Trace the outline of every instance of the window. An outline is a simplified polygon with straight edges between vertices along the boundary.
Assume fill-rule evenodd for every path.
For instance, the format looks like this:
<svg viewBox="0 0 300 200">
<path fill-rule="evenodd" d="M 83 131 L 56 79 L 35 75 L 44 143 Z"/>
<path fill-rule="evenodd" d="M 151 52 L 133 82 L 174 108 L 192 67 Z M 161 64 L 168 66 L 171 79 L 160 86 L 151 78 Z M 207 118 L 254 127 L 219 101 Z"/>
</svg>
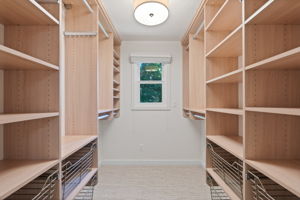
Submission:
<svg viewBox="0 0 300 200">
<path fill-rule="evenodd" d="M 169 87 L 168 78 L 169 64 L 161 62 L 156 62 L 159 60 L 151 60 L 147 61 L 143 60 L 143 61 L 133 63 L 133 109 L 144 110 L 162 110 L 169 109 Z"/>
</svg>

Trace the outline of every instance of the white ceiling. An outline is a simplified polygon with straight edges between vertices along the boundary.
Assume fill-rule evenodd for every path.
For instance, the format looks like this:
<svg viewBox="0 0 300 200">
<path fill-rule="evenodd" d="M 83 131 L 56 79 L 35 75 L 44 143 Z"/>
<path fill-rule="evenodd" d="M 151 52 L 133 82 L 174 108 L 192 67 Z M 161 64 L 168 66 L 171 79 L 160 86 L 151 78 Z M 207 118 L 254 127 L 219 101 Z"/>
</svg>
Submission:
<svg viewBox="0 0 300 200">
<path fill-rule="evenodd" d="M 191 22 L 202 0 L 169 0 L 170 4 L 169 8 L 170 14 L 169 19 L 163 24 L 153 27 L 147 27 L 138 23 L 133 16 L 134 9 L 133 8 L 133 0 L 102 0 L 105 7 L 114 25 L 121 37 L 125 41 L 134 41 L 143 40 L 147 41 L 156 40 L 177 41 L 182 39 L 183 36 Z"/>
</svg>

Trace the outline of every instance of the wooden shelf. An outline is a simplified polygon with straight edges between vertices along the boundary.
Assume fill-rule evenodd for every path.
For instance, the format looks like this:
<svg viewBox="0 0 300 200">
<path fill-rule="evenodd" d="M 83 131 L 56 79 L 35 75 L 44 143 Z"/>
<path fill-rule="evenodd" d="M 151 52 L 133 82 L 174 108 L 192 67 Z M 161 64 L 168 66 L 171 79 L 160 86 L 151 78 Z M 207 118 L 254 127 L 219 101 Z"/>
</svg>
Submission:
<svg viewBox="0 0 300 200">
<path fill-rule="evenodd" d="M 290 115 L 300 116 L 300 108 L 277 108 L 273 107 L 275 108 L 267 107 L 246 107 L 246 111 L 256 112 L 269 113 L 277 114 Z"/>
<path fill-rule="evenodd" d="M 120 97 L 118 96 L 113 96 L 114 99 L 120 99 Z"/>
<path fill-rule="evenodd" d="M 288 51 L 269 58 L 256 63 L 250 65 L 246 67 L 246 70 L 252 70 L 252 69 L 256 70 L 275 69 L 284 69 L 282 70 L 289 69 L 295 69 L 299 70 L 300 68 L 300 47 L 298 47 L 294 49 Z"/>
<path fill-rule="evenodd" d="M 114 110 L 112 109 L 108 109 L 106 110 L 98 110 L 98 113 L 99 115 L 112 112 Z"/>
<path fill-rule="evenodd" d="M 34 69 L 43 70 L 59 70 L 59 67 L 55 65 L 51 64 L 39 59 L 33 57 L 16 50 L 0 45 L 0 69 L 10 70 L 14 69 L 23 70 L 30 70 Z"/>
<path fill-rule="evenodd" d="M 0 22 L 1 24 L 10 25 L 56 25 L 60 22 L 38 3 L 34 0 L 26 0 L 22 1 L 18 0 L 4 0 L 6 1 L 1 1 L 0 14 Z"/>
<path fill-rule="evenodd" d="M 205 116 L 206 112 L 205 109 L 189 109 L 188 111 L 201 114 L 203 115 L 204 114 Z M 185 108 L 184 110 L 186 110 Z"/>
<path fill-rule="evenodd" d="M 118 81 L 114 80 L 113 79 L 113 83 L 116 85 L 120 85 L 120 83 Z"/>
<path fill-rule="evenodd" d="M 118 54 L 116 50 L 113 50 L 114 56 L 115 59 L 119 60 L 120 59 L 120 55 Z"/>
<path fill-rule="evenodd" d="M 231 200 L 240 200 L 240 199 L 232 190 L 219 176 L 212 168 L 207 168 L 207 171 L 210 175 L 216 182 L 224 191 L 229 196 Z"/>
<path fill-rule="evenodd" d="M 83 187 L 87 185 L 87 184 L 91 179 L 97 172 L 97 168 L 92 168 L 92 169 L 84 178 L 80 183 L 80 184 L 76 186 L 76 188 L 64 199 L 67 200 L 73 200 L 82 189 Z"/>
<path fill-rule="evenodd" d="M 114 72 L 120 73 L 120 70 L 116 67 L 114 65 L 113 70 L 114 68 Z"/>
<path fill-rule="evenodd" d="M 234 136 L 216 135 L 207 135 L 207 139 L 208 139 L 221 147 L 238 158 L 242 160 L 244 159 L 243 152 L 243 137 L 239 136 Z"/>
<path fill-rule="evenodd" d="M 250 160 L 246 160 L 246 163 L 250 165 L 252 167 L 259 171 L 291 192 L 300 197 L 300 192 L 299 188 L 300 182 L 300 160 Z"/>
<path fill-rule="evenodd" d="M 60 116 L 59 115 L 58 111 L 53 113 L 36 113 L 12 114 L 0 114 L 0 124 L 5 124 L 18 122 L 25 121 L 40 119 L 54 117 Z"/>
<path fill-rule="evenodd" d="M 0 183 L 1 187 L 0 194 L 0 199 L 4 199 L 12 194 L 33 180 L 51 168 L 55 166 L 59 162 L 56 160 L 34 160 L 36 161 L 30 160 L 32 161 L 26 160 L 1 160 L 0 163 Z"/>
<path fill-rule="evenodd" d="M 207 26 L 207 31 L 225 31 L 229 30 L 230 31 L 234 29 L 242 23 L 242 4 L 240 1 L 236 0 L 227 0 L 218 11 L 214 17 L 211 21 Z"/>
<path fill-rule="evenodd" d="M 300 7 L 300 1 L 298 0 L 270 0 L 265 3 L 265 4 L 246 20 L 247 25 L 248 24 L 264 24 L 268 25 L 273 24 L 287 24 L 291 25 L 292 24 L 299 25 L 300 11 L 299 13 Z"/>
<path fill-rule="evenodd" d="M 210 80 L 205 83 L 209 84 L 224 83 L 237 83 L 242 82 L 243 69 L 242 68 L 237 70 L 236 70 L 220 76 Z"/>
<path fill-rule="evenodd" d="M 208 53 L 207 52 L 206 57 L 237 57 L 241 55 L 242 55 L 242 26 L 240 26 L 237 28 L 232 32 L 222 41 L 217 45 Z"/>
<path fill-rule="evenodd" d="M 120 90 L 115 88 L 113 88 L 113 91 L 116 92 L 120 92 Z"/>
<path fill-rule="evenodd" d="M 75 135 L 77 136 L 69 135 L 71 136 L 63 136 L 62 139 L 62 159 L 64 159 L 66 158 L 80 149 L 89 143 L 97 139 L 99 137 L 90 135 L 90 136 L 85 135 L 79 136 Z"/>
<path fill-rule="evenodd" d="M 114 58 L 113 63 L 114 61 L 114 66 L 119 67 L 120 65 L 119 61 Z"/>
<path fill-rule="evenodd" d="M 242 116 L 244 112 L 243 113 L 243 109 L 226 108 L 225 108 L 208 108 L 205 110 L 212 112 L 224 113 L 227 114 L 238 115 Z"/>
</svg>

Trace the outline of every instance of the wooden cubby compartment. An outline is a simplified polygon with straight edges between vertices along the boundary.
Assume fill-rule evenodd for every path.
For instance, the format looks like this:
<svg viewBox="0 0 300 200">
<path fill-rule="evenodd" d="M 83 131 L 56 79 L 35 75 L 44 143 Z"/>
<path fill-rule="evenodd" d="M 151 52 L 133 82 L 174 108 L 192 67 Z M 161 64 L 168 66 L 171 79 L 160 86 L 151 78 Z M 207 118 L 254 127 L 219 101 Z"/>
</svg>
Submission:
<svg viewBox="0 0 300 200">
<path fill-rule="evenodd" d="M 215 143 L 240 159 L 243 160 L 244 156 L 243 155 L 243 115 L 225 114 L 227 113 L 213 112 L 208 110 L 206 113 L 206 135 L 209 140 Z"/>
<path fill-rule="evenodd" d="M 210 21 L 206 23 L 206 51 L 209 52 L 212 50 L 231 33 L 236 29 L 242 24 L 242 4 L 240 0 L 225 0 L 221 7 L 218 6 L 221 4 L 217 4 L 217 6 L 212 6 L 211 4 L 207 3 L 205 9 L 206 9 L 208 21 L 211 17 L 210 16 L 211 14 L 215 14 L 214 15 Z M 217 3 L 221 3 L 224 1 L 220 1 Z M 217 10 L 217 12 L 212 12 L 213 9 L 213 11 Z"/>
<path fill-rule="evenodd" d="M 300 117 L 298 116 L 257 112 L 251 112 L 246 112 L 245 153 L 245 158 L 247 159 L 247 163 L 256 169 L 260 171 L 279 184 L 300 197 L 299 187 L 300 181 L 300 149 L 298 141 L 300 140 Z"/>
</svg>

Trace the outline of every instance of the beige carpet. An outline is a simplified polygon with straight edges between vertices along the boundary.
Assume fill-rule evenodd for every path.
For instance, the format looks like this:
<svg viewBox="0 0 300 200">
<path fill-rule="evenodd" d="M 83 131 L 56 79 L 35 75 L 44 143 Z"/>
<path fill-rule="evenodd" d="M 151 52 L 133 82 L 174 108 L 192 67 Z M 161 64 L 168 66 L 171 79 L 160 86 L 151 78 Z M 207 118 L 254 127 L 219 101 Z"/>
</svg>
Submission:
<svg viewBox="0 0 300 200">
<path fill-rule="evenodd" d="M 210 193 L 209 188 L 205 183 L 205 172 L 202 168 L 194 166 L 149 166 L 145 167 L 133 166 L 107 166 L 100 168 L 99 184 L 95 187 L 94 196 L 94 200 L 210 200 Z"/>
</svg>

